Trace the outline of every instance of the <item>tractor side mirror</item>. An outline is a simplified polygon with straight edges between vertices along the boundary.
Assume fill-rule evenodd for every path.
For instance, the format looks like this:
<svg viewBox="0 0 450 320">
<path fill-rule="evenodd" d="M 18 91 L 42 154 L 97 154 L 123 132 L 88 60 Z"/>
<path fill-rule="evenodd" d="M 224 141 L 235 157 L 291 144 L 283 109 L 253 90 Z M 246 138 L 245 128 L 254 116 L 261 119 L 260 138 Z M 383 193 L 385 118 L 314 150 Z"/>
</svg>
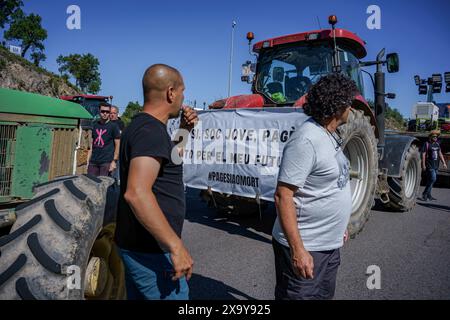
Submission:
<svg viewBox="0 0 450 320">
<path fill-rule="evenodd" d="M 256 67 L 255 63 L 251 63 L 251 61 L 246 61 L 246 63 L 242 64 L 242 68 L 241 81 L 243 82 L 252 83 Z"/>
<path fill-rule="evenodd" d="M 399 57 L 397 53 L 389 53 L 391 54 L 387 54 L 386 59 L 387 69 L 388 73 L 395 73 L 399 71 Z"/>
</svg>

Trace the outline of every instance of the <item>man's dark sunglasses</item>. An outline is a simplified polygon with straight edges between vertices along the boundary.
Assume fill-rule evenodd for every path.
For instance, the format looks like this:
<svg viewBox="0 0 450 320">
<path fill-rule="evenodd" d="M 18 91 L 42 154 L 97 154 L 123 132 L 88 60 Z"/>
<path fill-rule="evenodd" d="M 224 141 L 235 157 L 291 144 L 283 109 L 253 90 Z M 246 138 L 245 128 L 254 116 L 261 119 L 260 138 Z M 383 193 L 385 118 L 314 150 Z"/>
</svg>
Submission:
<svg viewBox="0 0 450 320">
<path fill-rule="evenodd" d="M 110 114 L 110 111 L 108 110 L 100 110 L 100 113 L 105 113 Z"/>
</svg>

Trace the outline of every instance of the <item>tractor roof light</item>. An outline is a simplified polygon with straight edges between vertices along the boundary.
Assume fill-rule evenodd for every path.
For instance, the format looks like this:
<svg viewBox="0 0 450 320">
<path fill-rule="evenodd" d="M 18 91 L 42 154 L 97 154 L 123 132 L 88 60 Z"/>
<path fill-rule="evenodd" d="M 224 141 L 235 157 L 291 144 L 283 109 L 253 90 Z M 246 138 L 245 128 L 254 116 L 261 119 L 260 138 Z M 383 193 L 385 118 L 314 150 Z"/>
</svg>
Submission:
<svg viewBox="0 0 450 320">
<path fill-rule="evenodd" d="M 252 32 L 248 32 L 246 36 L 246 37 L 250 44 L 252 41 L 253 41 L 255 37 L 254 38 L 254 33 Z"/>
<path fill-rule="evenodd" d="M 328 19 L 329 24 L 333 26 L 337 24 L 338 20 L 336 15 L 330 15 Z"/>
</svg>

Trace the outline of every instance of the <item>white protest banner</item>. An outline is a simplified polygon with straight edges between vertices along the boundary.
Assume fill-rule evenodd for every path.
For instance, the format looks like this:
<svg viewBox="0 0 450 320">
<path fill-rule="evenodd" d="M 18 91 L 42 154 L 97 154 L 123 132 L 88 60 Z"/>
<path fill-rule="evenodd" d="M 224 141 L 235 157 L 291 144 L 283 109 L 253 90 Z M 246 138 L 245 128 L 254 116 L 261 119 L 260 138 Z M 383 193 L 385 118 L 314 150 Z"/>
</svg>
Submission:
<svg viewBox="0 0 450 320">
<path fill-rule="evenodd" d="M 199 112 L 199 122 L 190 133 L 183 154 L 184 181 L 187 186 L 199 189 L 205 189 L 209 187 L 214 191 L 235 195 L 254 198 L 259 195 L 260 199 L 272 201 L 277 181 L 278 172 L 283 148 L 289 137 L 308 117 L 303 112 L 301 108 L 284 108 L 246 109 L 211 110 Z M 169 133 L 174 135 L 176 126 L 176 122 L 168 124 Z"/>
</svg>

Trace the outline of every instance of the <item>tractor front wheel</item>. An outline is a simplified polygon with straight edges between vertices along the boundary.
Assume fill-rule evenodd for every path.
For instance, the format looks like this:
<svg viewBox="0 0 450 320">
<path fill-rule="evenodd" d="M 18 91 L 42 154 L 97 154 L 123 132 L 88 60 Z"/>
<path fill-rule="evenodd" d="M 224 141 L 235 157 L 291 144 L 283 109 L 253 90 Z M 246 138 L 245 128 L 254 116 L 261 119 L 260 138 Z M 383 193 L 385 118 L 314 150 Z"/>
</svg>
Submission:
<svg viewBox="0 0 450 320">
<path fill-rule="evenodd" d="M 351 109 L 348 122 L 337 129 L 344 141 L 343 148 L 344 152 L 350 163 L 350 182 L 352 194 L 352 211 L 348 227 L 349 233 L 352 236 L 360 232 L 369 217 L 370 211 L 374 203 L 378 172 L 377 140 L 369 118 L 360 110 Z"/>
</svg>

